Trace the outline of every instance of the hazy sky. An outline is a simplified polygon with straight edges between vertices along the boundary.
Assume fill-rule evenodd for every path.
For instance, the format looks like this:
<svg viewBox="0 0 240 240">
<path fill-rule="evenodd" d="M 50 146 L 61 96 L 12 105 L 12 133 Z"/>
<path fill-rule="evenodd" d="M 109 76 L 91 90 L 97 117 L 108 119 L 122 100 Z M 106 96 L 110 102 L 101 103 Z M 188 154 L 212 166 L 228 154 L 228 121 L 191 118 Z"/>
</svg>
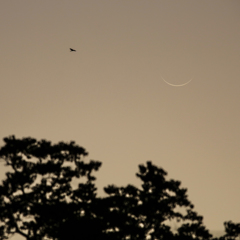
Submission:
<svg viewBox="0 0 240 240">
<path fill-rule="evenodd" d="M 185 0 L 70 0 L 43 0 L 39 1 L 25 0 L 0 1 L 0 19 L 1 45 L 0 64 L 1 68 L 0 97 L 0 112 L 1 116 L 0 139 L 13 134 L 17 137 L 31 137 L 49 140 L 53 142 L 73 140 L 89 152 L 89 159 L 102 161 L 103 165 L 97 175 L 97 185 L 100 189 L 108 184 L 125 185 L 129 183 L 136 185 L 140 183 L 135 176 L 139 164 L 150 160 L 167 171 L 169 177 L 181 181 L 183 187 L 188 188 L 189 198 L 193 203 L 197 212 L 204 216 L 204 222 L 209 229 L 223 229 L 223 222 L 229 219 L 240 223 L 240 196 L 239 192 L 240 178 L 240 126 L 240 65 L 240 0 L 203 0 L 199 1 Z M 189 84 L 183 87 L 173 87 L 163 82 L 162 77 L 173 84 L 181 84 L 194 78 Z M 4 176 L 3 166 L 1 166 L 0 177 Z M 69 52 L 70 47 L 78 52 Z"/>
</svg>

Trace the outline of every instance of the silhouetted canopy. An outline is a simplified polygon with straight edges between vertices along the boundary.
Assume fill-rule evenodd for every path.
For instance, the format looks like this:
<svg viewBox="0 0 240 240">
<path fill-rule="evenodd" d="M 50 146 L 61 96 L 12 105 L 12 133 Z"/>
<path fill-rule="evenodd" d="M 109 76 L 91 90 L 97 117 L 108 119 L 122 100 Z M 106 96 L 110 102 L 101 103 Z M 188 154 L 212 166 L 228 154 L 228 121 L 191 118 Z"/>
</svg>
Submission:
<svg viewBox="0 0 240 240">
<path fill-rule="evenodd" d="M 98 197 L 94 173 L 101 167 L 101 162 L 92 160 L 87 161 L 83 158 L 89 154 L 85 150 L 73 141 L 54 144 L 46 140 L 38 140 L 29 137 L 20 139 L 10 136 L 4 139 L 4 146 L 0 147 L 0 161 L 4 161 L 6 166 L 11 167 L 11 171 L 6 173 L 6 177 L 0 184 L 0 240 L 8 239 L 14 234 L 18 234 L 27 240 L 38 240 L 42 239 L 59 240 L 93 240 L 97 239 L 112 240 L 146 240 L 150 239 L 159 240 L 215 240 L 236 239 L 240 234 L 240 224 L 229 221 L 224 223 L 226 234 L 219 238 L 213 238 L 208 229 L 204 226 L 203 217 L 194 210 L 194 205 L 189 201 L 186 188 L 181 187 L 181 182 L 167 178 L 167 172 L 150 161 L 140 165 L 136 176 L 141 182 L 140 187 L 136 187 L 130 184 L 120 187 L 112 184 L 104 187 L 105 197 Z M 78 188 L 74 187 L 79 179 Z"/>
</svg>

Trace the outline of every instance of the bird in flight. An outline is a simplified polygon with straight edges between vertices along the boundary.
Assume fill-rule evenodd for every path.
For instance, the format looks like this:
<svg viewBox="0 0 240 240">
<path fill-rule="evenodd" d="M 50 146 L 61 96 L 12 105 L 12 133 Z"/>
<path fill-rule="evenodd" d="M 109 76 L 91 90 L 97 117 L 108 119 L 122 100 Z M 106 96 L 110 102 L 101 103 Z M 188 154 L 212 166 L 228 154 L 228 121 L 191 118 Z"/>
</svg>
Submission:
<svg viewBox="0 0 240 240">
<path fill-rule="evenodd" d="M 71 48 L 70 47 L 70 52 L 76 52 L 76 50 L 75 50 Z"/>
</svg>

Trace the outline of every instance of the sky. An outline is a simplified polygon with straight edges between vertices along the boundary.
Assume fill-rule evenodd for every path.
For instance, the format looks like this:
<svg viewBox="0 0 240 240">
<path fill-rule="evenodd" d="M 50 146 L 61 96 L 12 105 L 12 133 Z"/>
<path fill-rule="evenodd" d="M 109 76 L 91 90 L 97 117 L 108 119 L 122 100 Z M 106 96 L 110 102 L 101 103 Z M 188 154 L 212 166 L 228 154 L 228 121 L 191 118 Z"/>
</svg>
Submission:
<svg viewBox="0 0 240 240">
<path fill-rule="evenodd" d="M 182 187 L 187 188 L 190 201 L 195 205 L 195 210 L 204 217 L 204 223 L 210 230 L 224 230 L 223 222 L 230 220 L 240 223 L 240 195 L 239 191 L 240 179 L 240 147 L 240 116 L 239 112 L 240 102 L 240 0 L 203 0 L 199 1 L 185 0 L 123 0 L 119 1 L 107 0 L 43 0 L 39 1 L 23 0 L 0 1 L 1 52 L 0 57 L 0 112 L 1 116 L 0 139 L 14 134 L 17 138 L 30 137 L 49 140 L 54 143 L 73 140 L 89 152 L 88 159 L 101 161 L 103 165 L 96 174 L 99 194 L 103 194 L 102 188 L 112 183 L 122 187 L 129 183 L 140 187 L 140 182 L 135 176 L 139 165 L 149 160 L 168 172 L 168 177 L 182 182 Z M 178 87 L 168 85 L 162 78 L 172 84 L 182 84 L 192 79 L 186 86 Z M 6 170 L 2 165 L 0 171 L 0 178 L 4 178 Z M 77 49 L 71 53 L 69 48 Z"/>
</svg>

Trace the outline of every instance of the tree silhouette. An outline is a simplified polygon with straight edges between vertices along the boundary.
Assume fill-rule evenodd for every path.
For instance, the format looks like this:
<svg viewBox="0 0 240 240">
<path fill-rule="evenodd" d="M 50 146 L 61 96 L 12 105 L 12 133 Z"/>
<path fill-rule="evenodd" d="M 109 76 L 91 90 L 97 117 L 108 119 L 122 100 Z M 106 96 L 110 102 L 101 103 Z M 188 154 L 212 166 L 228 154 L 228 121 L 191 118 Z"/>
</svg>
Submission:
<svg viewBox="0 0 240 240">
<path fill-rule="evenodd" d="M 226 234 L 218 239 L 221 240 L 234 240 L 238 238 L 236 237 L 240 237 L 240 223 L 234 223 L 231 221 L 226 222 L 228 221 L 224 222 L 224 225 Z"/>
<path fill-rule="evenodd" d="M 69 239 L 65 236 L 71 232 L 63 232 L 64 228 L 72 219 L 87 218 L 85 222 L 93 217 L 90 206 L 96 195 L 96 189 L 93 182 L 95 179 L 91 172 L 98 170 L 102 163 L 96 161 L 84 162 L 83 157 L 88 155 L 84 148 L 77 146 L 74 142 L 66 143 L 61 142 L 57 144 L 53 145 L 49 142 L 44 140 L 38 141 L 32 138 L 17 139 L 13 136 L 8 138 L 4 138 L 5 145 L 0 149 L 0 158 L 4 160 L 7 166 L 11 167 L 13 171 L 6 174 L 7 179 L 3 181 L 0 187 L 0 223 L 2 223 L 0 229 L 0 239 L 9 238 L 10 235 L 17 233 L 28 239 L 40 239 L 47 237 L 54 239 Z M 86 180 L 80 184 L 77 189 L 73 190 L 71 183 L 74 178 Z M 79 225 L 77 229 L 79 234 L 84 234 L 86 230 L 86 226 L 82 227 Z"/>
<path fill-rule="evenodd" d="M 13 136 L 4 139 L 5 144 L 0 150 L 0 157 L 7 166 L 11 167 L 11 171 L 6 173 L 6 178 L 0 186 L 0 240 L 7 239 L 16 232 L 28 240 L 48 239 L 57 240 L 77 239 L 86 240 L 102 239 L 107 240 L 145 240 L 149 239 L 156 240 L 215 240 L 203 224 L 203 217 L 197 214 L 187 195 L 187 189 L 181 187 L 181 182 L 171 179 L 167 180 L 167 172 L 148 161 L 143 165 L 139 165 L 139 171 L 135 174 L 141 182 L 142 187 L 138 188 L 130 184 L 124 187 L 118 187 L 114 185 L 109 185 L 104 188 L 106 195 L 102 197 L 97 197 L 95 183 L 96 178 L 92 175 L 93 171 L 98 171 L 101 165 L 99 161 L 85 161 L 84 156 L 88 155 L 85 149 L 72 142 L 68 143 L 61 142 L 54 144 L 45 140 L 38 141 L 32 138 L 17 139 Z M 240 225 L 230 221 L 224 223 L 226 234 L 217 240 L 234 239 L 240 234 Z M 78 188 L 74 188 L 72 182 L 77 179 L 79 180 Z"/>
<path fill-rule="evenodd" d="M 158 168 L 149 161 L 144 165 L 139 165 L 139 171 L 136 175 L 142 181 L 141 190 L 131 185 L 124 187 L 108 186 L 105 190 L 109 196 L 107 205 L 109 208 L 108 225 L 111 229 L 111 233 L 115 239 L 187 239 L 210 239 L 211 235 L 204 227 L 202 221 L 203 218 L 193 211 L 193 206 L 187 198 L 186 189 L 180 187 L 180 181 L 168 180 L 164 177 L 168 174 L 161 168 Z M 174 232 L 171 228 L 171 222 L 175 222 L 181 222 L 181 226 Z"/>
</svg>

